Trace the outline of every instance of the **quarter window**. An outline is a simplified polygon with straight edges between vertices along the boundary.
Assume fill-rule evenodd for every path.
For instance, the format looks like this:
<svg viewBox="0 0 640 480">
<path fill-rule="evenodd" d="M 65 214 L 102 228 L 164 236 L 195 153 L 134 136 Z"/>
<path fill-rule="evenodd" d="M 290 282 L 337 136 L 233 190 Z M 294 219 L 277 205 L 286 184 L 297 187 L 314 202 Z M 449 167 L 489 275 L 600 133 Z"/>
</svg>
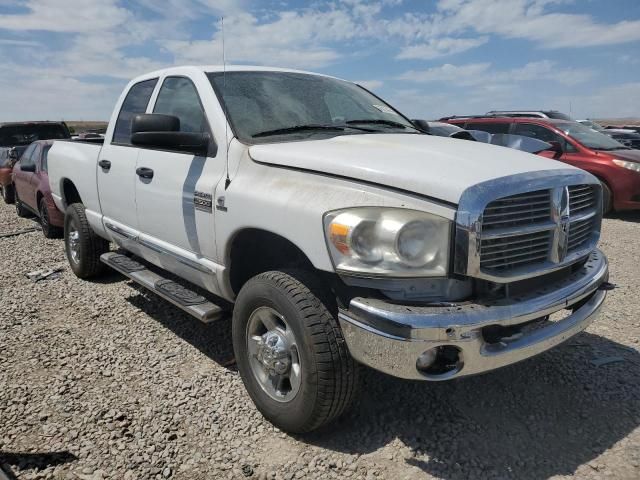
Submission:
<svg viewBox="0 0 640 480">
<path fill-rule="evenodd" d="M 155 104 L 154 113 L 170 115 L 180 118 L 180 130 L 183 132 L 202 133 L 208 132 L 208 128 L 205 114 L 196 89 L 192 82 L 189 79 L 181 77 L 168 77 L 164 81 Z"/>
<path fill-rule="evenodd" d="M 148 104 L 158 79 L 151 79 L 133 85 L 129 91 L 123 103 L 118 117 L 116 122 L 113 141 L 115 143 L 130 145 L 131 129 L 131 121 L 134 115 L 138 114 L 145 113 Z"/>
</svg>

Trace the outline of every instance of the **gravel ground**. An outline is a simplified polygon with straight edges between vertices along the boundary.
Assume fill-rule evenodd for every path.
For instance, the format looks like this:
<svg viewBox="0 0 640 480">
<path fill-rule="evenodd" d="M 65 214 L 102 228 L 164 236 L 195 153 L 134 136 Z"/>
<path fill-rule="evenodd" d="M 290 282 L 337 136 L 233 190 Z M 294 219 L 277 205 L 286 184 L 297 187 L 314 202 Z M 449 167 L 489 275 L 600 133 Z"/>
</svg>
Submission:
<svg viewBox="0 0 640 480">
<path fill-rule="evenodd" d="M 372 371 L 365 372 L 361 398 L 348 415 L 324 431 L 302 437 L 292 437 L 270 426 L 253 407 L 233 366 L 228 319 L 206 327 L 113 272 L 96 283 L 77 280 L 66 265 L 62 240 L 45 240 L 39 231 L 0 239 L 0 462 L 18 478 L 112 479 L 337 478 L 366 479 L 595 478 L 640 479 L 640 299 L 636 292 L 640 278 L 640 215 L 628 215 L 605 220 L 602 244 L 611 261 L 611 279 L 620 287 L 609 294 L 602 319 L 562 346 L 527 362 L 482 376 L 436 384 L 400 381 Z M 31 220 L 16 219 L 12 206 L 0 205 L 0 234 L 34 226 Z M 60 277 L 33 283 L 24 276 L 32 270 L 64 266 Z M 596 366 L 591 361 L 610 357 L 619 361 Z"/>
</svg>

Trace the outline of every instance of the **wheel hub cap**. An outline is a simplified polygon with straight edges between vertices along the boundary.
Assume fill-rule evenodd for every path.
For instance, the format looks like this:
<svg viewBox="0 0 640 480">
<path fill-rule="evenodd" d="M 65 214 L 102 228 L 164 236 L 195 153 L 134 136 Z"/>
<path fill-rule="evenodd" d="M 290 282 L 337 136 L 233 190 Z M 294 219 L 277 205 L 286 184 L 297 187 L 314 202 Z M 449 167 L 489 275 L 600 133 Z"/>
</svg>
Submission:
<svg viewBox="0 0 640 480">
<path fill-rule="evenodd" d="M 269 307 L 260 307 L 251 314 L 247 326 L 247 345 L 251 370 L 260 387 L 273 399 L 280 402 L 287 402 L 293 399 L 299 390 L 301 383 L 301 368 L 296 339 L 291 328 L 281 314 Z"/>
<path fill-rule="evenodd" d="M 78 231 L 76 230 L 75 225 L 71 224 L 70 232 L 68 236 L 69 252 L 72 259 L 74 263 L 78 263 L 79 261 L 80 240 L 80 236 Z"/>
</svg>

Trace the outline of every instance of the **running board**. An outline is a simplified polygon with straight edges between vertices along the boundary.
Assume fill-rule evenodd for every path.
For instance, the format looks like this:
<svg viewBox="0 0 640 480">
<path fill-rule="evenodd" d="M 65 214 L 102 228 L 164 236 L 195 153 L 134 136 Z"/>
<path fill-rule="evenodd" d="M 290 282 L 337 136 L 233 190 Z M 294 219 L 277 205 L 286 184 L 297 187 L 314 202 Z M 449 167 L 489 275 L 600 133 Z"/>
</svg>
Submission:
<svg viewBox="0 0 640 480">
<path fill-rule="evenodd" d="M 100 260 L 105 264 L 188 313 L 204 323 L 210 323 L 224 316 L 226 312 L 222 308 L 208 300 L 204 297 L 178 283 L 163 277 L 150 270 L 144 265 L 127 256 L 112 251 L 101 255 Z"/>
</svg>

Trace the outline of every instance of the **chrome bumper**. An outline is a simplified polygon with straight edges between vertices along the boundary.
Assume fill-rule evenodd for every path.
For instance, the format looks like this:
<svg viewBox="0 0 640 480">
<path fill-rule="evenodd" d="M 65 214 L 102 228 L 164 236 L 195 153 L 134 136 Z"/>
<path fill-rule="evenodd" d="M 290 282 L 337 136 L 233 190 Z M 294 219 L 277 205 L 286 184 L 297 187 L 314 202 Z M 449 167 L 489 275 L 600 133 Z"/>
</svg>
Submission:
<svg viewBox="0 0 640 480">
<path fill-rule="evenodd" d="M 602 252 L 594 250 L 582 268 L 558 282 L 549 284 L 526 295 L 520 295 L 513 299 L 480 304 L 463 304 L 452 307 L 419 307 L 399 305 L 375 299 L 353 298 L 348 309 L 339 311 L 339 320 L 351 354 L 358 361 L 383 372 L 400 378 L 437 381 L 481 373 L 518 362 L 550 349 L 585 329 L 598 315 L 606 294 L 600 287 L 608 278 L 608 261 Z M 431 374 L 419 371 L 416 367 L 417 358 L 426 350 L 441 346 L 448 346 L 458 350 L 459 356 L 456 367 L 444 373 Z M 486 326 L 516 326 L 540 319 L 566 308 L 573 312 L 560 321 L 548 321 L 535 330 L 495 343 L 485 341 L 482 330 Z"/>
</svg>

